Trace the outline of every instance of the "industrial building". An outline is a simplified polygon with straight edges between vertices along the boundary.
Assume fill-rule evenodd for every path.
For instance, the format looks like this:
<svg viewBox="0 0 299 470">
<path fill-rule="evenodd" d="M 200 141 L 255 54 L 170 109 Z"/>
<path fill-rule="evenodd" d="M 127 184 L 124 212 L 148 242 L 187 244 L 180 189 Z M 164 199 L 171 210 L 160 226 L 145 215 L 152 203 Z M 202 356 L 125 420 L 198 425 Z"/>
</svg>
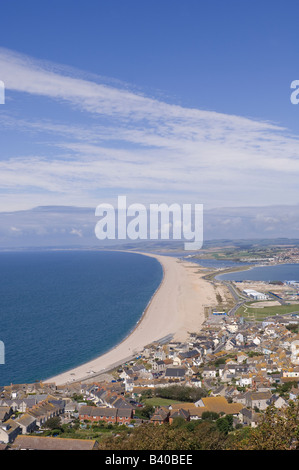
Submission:
<svg viewBox="0 0 299 470">
<path fill-rule="evenodd" d="M 246 289 L 242 291 L 245 294 L 249 297 L 254 299 L 255 300 L 266 300 L 269 298 L 267 294 L 261 293 L 257 291 L 250 289 Z"/>
</svg>

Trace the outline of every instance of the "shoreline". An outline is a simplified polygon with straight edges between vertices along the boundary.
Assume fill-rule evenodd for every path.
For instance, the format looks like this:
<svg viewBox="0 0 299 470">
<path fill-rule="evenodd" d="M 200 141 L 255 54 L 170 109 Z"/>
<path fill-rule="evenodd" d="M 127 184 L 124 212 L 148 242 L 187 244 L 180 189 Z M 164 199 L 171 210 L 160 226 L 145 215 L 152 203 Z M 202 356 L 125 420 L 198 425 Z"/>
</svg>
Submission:
<svg viewBox="0 0 299 470">
<path fill-rule="evenodd" d="M 198 264 L 187 261 L 182 261 L 175 257 L 171 257 L 149 253 L 134 251 L 134 253 L 155 258 L 162 265 L 163 275 L 161 282 L 149 301 L 141 317 L 128 335 L 112 349 L 90 361 L 42 381 L 46 383 L 53 382 L 58 385 L 96 379 L 99 375 L 107 373 L 116 367 L 134 358 L 143 350 L 145 346 L 169 336 L 173 337 L 174 341 L 184 341 L 188 337 L 188 332 L 199 330 L 204 320 L 204 305 L 214 300 L 215 296 L 214 289 L 209 282 L 203 279 L 203 274 L 198 273 Z"/>
</svg>

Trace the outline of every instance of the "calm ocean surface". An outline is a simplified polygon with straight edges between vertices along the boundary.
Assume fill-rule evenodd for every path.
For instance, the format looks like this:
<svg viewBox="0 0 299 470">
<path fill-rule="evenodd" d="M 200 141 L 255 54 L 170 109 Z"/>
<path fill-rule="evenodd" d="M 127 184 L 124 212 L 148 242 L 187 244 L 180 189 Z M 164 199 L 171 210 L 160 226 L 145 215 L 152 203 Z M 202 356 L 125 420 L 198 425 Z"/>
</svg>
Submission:
<svg viewBox="0 0 299 470">
<path fill-rule="evenodd" d="M 135 326 L 162 279 L 162 268 L 156 259 L 137 254 L 117 252 L 56 251 L 54 252 L 12 252 L 0 253 L 0 339 L 5 343 L 5 364 L 0 366 L 0 385 L 15 383 L 33 382 L 37 380 L 43 380 L 84 363 L 107 351 L 124 339 Z"/>
<path fill-rule="evenodd" d="M 266 281 L 299 281 L 299 264 L 282 264 L 280 265 L 272 266 L 256 267 L 245 271 L 233 272 L 216 276 L 217 279 L 224 280 L 243 281 L 241 280 Z"/>
</svg>

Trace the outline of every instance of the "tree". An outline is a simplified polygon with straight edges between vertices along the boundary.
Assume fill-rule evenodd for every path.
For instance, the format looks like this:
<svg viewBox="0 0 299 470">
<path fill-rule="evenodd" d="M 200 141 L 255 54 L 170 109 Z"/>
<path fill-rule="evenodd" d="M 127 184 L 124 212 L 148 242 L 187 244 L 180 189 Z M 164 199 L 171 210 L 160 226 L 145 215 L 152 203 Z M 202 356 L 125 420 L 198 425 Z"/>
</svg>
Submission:
<svg viewBox="0 0 299 470">
<path fill-rule="evenodd" d="M 147 398 L 152 398 L 153 394 L 151 389 L 147 389 L 141 392 L 141 401 Z"/>
<path fill-rule="evenodd" d="M 299 402 L 293 403 L 295 402 L 290 401 L 288 406 L 277 410 L 274 405 L 269 406 L 265 412 L 261 424 L 256 428 L 251 430 L 247 437 L 243 439 L 237 439 L 233 445 L 233 449 L 250 450 L 299 450 Z"/>
<path fill-rule="evenodd" d="M 216 424 L 218 431 L 226 435 L 231 431 L 233 430 L 233 416 L 231 415 L 227 415 L 225 416 L 217 419 Z"/>
<path fill-rule="evenodd" d="M 146 418 L 144 419 L 149 419 L 154 412 L 154 407 L 148 404 L 143 407 L 143 408 L 135 410 L 135 416 L 137 417 Z"/>
<path fill-rule="evenodd" d="M 61 429 L 61 420 L 59 416 L 57 416 L 55 417 L 50 418 L 41 426 L 44 428 L 52 430 L 56 430 Z"/>
<path fill-rule="evenodd" d="M 214 424 L 206 421 L 197 423 L 192 430 L 185 427 L 174 427 L 168 424 L 159 425 L 147 424 L 140 426 L 129 435 L 125 435 L 114 437 L 109 437 L 99 443 L 99 450 L 173 450 L 177 451 L 184 450 L 220 450 L 225 448 L 226 437 L 222 434 L 218 432 Z"/>
<path fill-rule="evenodd" d="M 207 420 L 214 421 L 218 419 L 219 418 L 219 414 L 215 412 L 208 411 L 204 411 L 206 412 L 203 412 L 201 418 L 202 416 L 202 420 Z"/>
<path fill-rule="evenodd" d="M 217 368 L 218 366 L 226 363 L 227 358 L 226 357 L 222 357 L 217 359 L 216 359 L 214 363 Z"/>
<path fill-rule="evenodd" d="M 185 426 L 186 422 L 184 418 L 180 417 L 177 417 L 173 419 L 172 426 L 176 428 L 180 428 Z"/>
<path fill-rule="evenodd" d="M 279 394 L 279 396 L 284 397 L 284 398 L 289 396 L 289 393 L 293 386 L 297 388 L 297 382 L 295 381 L 291 381 L 281 385 L 277 385 L 276 390 Z"/>
</svg>

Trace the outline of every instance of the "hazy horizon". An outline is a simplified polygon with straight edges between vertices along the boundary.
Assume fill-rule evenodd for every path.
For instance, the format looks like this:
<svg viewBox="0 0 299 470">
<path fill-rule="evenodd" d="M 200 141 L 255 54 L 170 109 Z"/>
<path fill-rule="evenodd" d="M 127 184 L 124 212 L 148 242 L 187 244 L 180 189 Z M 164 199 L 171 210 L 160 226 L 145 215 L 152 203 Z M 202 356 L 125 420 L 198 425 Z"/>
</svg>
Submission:
<svg viewBox="0 0 299 470">
<path fill-rule="evenodd" d="M 98 248 L 126 244 L 131 240 L 109 240 L 101 241 L 96 238 L 94 230 L 98 219 L 95 215 L 95 208 L 67 206 L 45 206 L 22 211 L 0 212 L 0 248 L 10 247 L 59 246 L 94 246 Z M 229 239 L 233 240 L 242 239 L 274 239 L 278 238 L 299 239 L 299 206 L 267 206 L 269 207 L 224 208 L 205 210 L 203 215 L 204 241 Z M 142 240 L 137 240 L 136 243 L 142 243 Z"/>
</svg>

